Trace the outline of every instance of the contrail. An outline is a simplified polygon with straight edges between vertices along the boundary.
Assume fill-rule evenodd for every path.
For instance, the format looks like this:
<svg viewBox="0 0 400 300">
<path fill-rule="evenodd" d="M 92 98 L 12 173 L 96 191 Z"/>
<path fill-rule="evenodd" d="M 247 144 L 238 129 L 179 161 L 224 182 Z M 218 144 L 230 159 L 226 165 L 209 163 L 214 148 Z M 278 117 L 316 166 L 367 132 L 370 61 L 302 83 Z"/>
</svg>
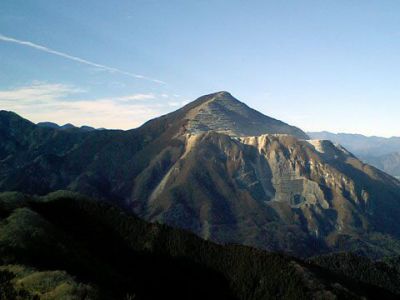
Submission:
<svg viewBox="0 0 400 300">
<path fill-rule="evenodd" d="M 138 79 L 146 80 L 154 82 L 160 84 L 166 84 L 165 82 L 157 79 L 155 79 L 141 75 L 128 72 L 121 70 L 117 68 L 111 67 L 93 62 L 52 49 L 44 46 L 40 45 L 27 41 L 17 39 L 0 34 L 0 41 L 14 43 L 32 48 L 55 55 L 74 61 L 104 70 L 113 73 L 117 73 L 121 74 Z"/>
</svg>

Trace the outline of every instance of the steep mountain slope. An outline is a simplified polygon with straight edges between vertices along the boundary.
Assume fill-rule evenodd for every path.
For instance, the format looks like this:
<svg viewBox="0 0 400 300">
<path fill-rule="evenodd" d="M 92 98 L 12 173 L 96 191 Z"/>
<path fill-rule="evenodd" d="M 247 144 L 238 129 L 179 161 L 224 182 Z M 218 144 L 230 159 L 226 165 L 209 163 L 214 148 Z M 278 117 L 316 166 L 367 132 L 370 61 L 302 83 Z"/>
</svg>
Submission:
<svg viewBox="0 0 400 300">
<path fill-rule="evenodd" d="M 11 113 L 0 112 L 0 191 L 13 190 L 36 194 L 44 194 L 57 189 L 67 189 L 80 192 L 103 200 L 109 200 L 147 220 L 161 222 L 189 230 L 205 238 L 220 242 L 234 242 L 271 250 L 285 251 L 298 256 L 306 256 L 333 251 L 348 250 L 375 257 L 400 253 L 400 227 L 397 221 L 400 215 L 400 182 L 388 175 L 363 163 L 343 148 L 326 141 L 316 140 L 306 141 L 307 136 L 301 130 L 257 113 L 224 91 L 202 97 L 174 112 L 148 122 L 138 129 L 127 131 L 87 131 L 76 129 L 61 130 L 39 127 Z"/>
<path fill-rule="evenodd" d="M 329 249 L 348 249 L 354 239 L 369 240 L 365 233 L 378 232 L 398 237 L 400 233 L 397 219 L 400 214 L 400 183 L 393 178 L 361 162 L 342 148 L 338 148 L 328 141 L 300 141 L 289 135 L 264 135 L 256 137 L 235 138 L 215 132 L 209 132 L 196 135 L 188 135 L 185 150 L 178 159 L 171 160 L 173 150 L 169 148 L 159 154 L 145 170 L 135 178 L 131 208 L 139 215 L 149 220 L 162 222 L 190 230 L 204 237 L 214 240 L 248 244 L 272 250 L 282 250 L 299 255 L 310 255 Z M 380 249 L 373 249 L 366 243 L 358 250 L 379 255 Z M 155 181 L 154 174 L 159 176 Z"/>
<path fill-rule="evenodd" d="M 381 137 L 368 137 L 357 134 L 335 134 L 327 132 L 310 132 L 309 134 L 312 138 L 321 139 L 327 139 L 342 145 L 347 149 L 358 156 L 361 159 L 367 163 L 372 165 L 400 179 L 400 138 L 398 137 L 387 138 Z"/>
<path fill-rule="evenodd" d="M 75 194 L 60 191 L 44 197 L 36 197 L 15 193 L 0 194 L 0 300 L 3 294 L 7 300 L 19 299 L 15 295 L 28 299 L 155 299 L 162 297 L 176 299 L 355 299 L 397 298 L 398 290 L 392 289 L 398 282 L 398 272 L 389 268 L 376 270 L 374 263 L 354 256 L 351 265 L 367 265 L 366 271 L 373 271 L 377 276 L 386 279 L 371 283 L 355 274 L 347 274 L 347 266 L 340 267 L 324 262 L 325 267 L 321 268 L 314 264 L 283 255 L 265 252 L 248 247 L 229 245 L 223 246 L 202 240 L 190 233 L 157 224 L 150 224 L 128 215 L 115 207 L 97 202 Z M 336 273 L 343 272 L 347 275 L 337 276 L 327 268 L 332 268 Z"/>
</svg>

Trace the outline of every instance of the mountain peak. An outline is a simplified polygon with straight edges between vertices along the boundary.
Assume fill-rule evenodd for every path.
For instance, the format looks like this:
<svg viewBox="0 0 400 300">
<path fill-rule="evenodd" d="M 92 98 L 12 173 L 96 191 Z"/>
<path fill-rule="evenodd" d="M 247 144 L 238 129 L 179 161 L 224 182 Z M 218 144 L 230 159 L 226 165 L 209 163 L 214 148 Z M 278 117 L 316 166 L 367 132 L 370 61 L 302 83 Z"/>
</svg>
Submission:
<svg viewBox="0 0 400 300">
<path fill-rule="evenodd" d="M 11 126 L 13 126 L 17 123 L 22 124 L 18 126 L 20 127 L 27 126 L 33 126 L 34 124 L 28 120 L 11 111 L 1 110 L 0 111 L 0 127 L 7 128 Z"/>
<path fill-rule="evenodd" d="M 289 134 L 301 139 L 308 139 L 307 135 L 299 129 L 280 121 L 267 116 L 251 108 L 235 98 L 229 92 L 223 91 L 218 92 L 203 96 L 194 101 L 184 108 L 186 111 L 185 117 L 188 121 L 186 128 L 188 132 L 194 134 L 207 131 L 212 131 L 221 132 L 233 136 L 257 136 L 263 134 Z"/>
<path fill-rule="evenodd" d="M 226 91 L 220 91 L 218 92 L 217 92 L 213 94 L 210 95 L 214 95 L 215 100 L 223 99 L 227 99 L 239 101 L 237 99 L 232 96 L 233 95 Z"/>
</svg>

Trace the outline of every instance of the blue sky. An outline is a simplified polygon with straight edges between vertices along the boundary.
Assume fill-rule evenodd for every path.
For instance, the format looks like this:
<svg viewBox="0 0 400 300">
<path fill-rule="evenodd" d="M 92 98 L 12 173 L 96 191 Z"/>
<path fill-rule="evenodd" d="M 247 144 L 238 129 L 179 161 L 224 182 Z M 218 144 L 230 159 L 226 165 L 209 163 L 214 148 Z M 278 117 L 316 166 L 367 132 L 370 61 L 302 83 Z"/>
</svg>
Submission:
<svg viewBox="0 0 400 300">
<path fill-rule="evenodd" d="M 146 120 L 174 110 L 201 95 L 222 90 L 230 91 L 235 97 L 267 115 L 280 119 L 308 131 L 322 131 L 360 133 L 368 135 L 400 136 L 398 117 L 400 110 L 400 1 L 217 1 L 185 0 L 101 1 L 1 0 L 0 6 L 0 109 L 13 110 L 34 121 L 72 122 L 77 125 L 85 124 L 100 127 L 129 129 L 138 126 Z"/>
</svg>

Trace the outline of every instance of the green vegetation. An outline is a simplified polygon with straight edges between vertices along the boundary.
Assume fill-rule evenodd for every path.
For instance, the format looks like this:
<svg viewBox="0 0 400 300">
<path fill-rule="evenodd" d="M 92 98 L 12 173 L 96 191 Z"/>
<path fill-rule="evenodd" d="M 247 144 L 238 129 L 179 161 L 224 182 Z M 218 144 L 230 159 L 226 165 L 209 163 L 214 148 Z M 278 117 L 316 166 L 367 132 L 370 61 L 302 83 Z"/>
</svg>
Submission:
<svg viewBox="0 0 400 300">
<path fill-rule="evenodd" d="M 162 225 L 147 223 L 106 203 L 94 201 L 70 192 L 60 191 L 41 197 L 32 197 L 17 193 L 0 193 L 0 269 L 1 299 L 154 299 L 159 297 L 177 299 L 323 299 L 335 297 L 356 299 L 363 296 L 372 298 L 376 295 L 382 295 L 389 299 L 394 297 L 397 292 L 393 287 L 399 280 L 382 270 L 382 276 L 391 276 L 392 281 L 380 280 L 380 284 L 354 276 L 343 267 L 343 276 L 337 276 L 337 270 L 325 265 L 323 269 L 313 262 L 306 262 L 283 255 L 265 252 L 249 247 L 232 245 L 224 246 L 205 241 L 187 232 Z M 398 269 L 391 267 L 389 271 L 398 273 Z"/>
<path fill-rule="evenodd" d="M 34 300 L 45 299 L 51 300 L 62 299 L 93 299 L 98 297 L 96 291 L 88 285 L 78 283 L 69 275 L 63 271 L 39 271 L 19 265 L 8 265 L 0 267 L 0 291 L 1 289 L 0 299 L 4 300 L 23 299 L 30 299 Z"/>
</svg>

